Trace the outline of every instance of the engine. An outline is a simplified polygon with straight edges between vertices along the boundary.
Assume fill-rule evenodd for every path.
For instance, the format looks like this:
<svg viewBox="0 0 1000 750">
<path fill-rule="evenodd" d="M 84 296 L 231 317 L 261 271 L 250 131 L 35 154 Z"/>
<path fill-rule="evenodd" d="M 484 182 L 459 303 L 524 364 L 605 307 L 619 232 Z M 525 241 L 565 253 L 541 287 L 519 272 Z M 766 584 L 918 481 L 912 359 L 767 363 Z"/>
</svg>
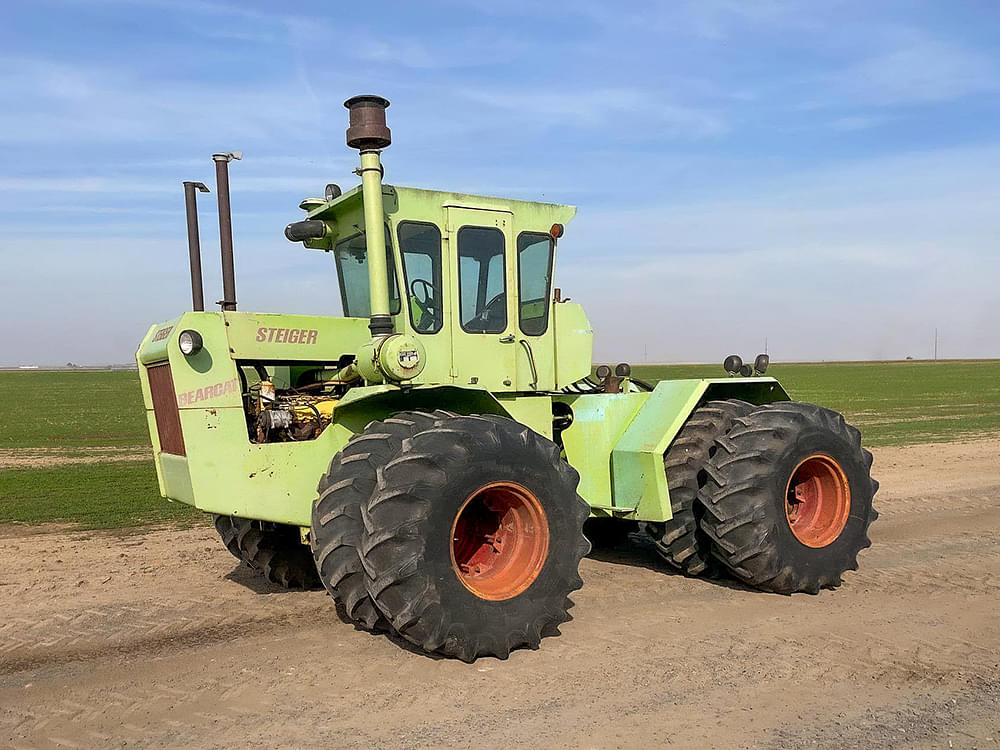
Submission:
<svg viewBox="0 0 1000 750">
<path fill-rule="evenodd" d="M 304 383 L 291 388 L 278 389 L 270 378 L 264 378 L 244 389 L 244 402 L 249 436 L 252 442 L 265 443 L 313 440 L 331 423 L 337 403 L 357 377 L 342 370 L 337 376 L 344 374 L 348 377 Z M 266 371 L 261 370 L 261 375 L 267 375 Z"/>
</svg>

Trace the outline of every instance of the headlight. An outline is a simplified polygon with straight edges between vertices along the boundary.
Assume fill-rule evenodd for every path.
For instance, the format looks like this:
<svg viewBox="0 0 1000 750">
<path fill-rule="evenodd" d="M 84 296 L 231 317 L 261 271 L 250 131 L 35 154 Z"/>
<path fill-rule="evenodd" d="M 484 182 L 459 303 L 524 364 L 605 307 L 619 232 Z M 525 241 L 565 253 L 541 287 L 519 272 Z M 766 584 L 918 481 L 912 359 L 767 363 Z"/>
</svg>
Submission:
<svg viewBox="0 0 1000 750">
<path fill-rule="evenodd" d="M 178 344 L 181 352 L 186 355 L 191 355 L 196 353 L 202 349 L 203 343 L 202 337 L 197 331 L 189 330 L 184 330 L 179 335 L 178 340 Z"/>
</svg>

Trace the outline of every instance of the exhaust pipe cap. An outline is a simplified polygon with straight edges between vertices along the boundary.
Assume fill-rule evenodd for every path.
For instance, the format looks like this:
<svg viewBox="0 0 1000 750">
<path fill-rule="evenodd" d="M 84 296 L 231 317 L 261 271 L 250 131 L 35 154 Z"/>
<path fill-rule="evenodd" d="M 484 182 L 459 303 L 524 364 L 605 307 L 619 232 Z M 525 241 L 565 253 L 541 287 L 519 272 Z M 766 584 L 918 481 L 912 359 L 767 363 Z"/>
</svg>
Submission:
<svg viewBox="0 0 1000 750">
<path fill-rule="evenodd" d="M 375 150 L 385 148 L 391 144 L 391 132 L 386 123 L 385 109 L 390 105 L 388 100 L 382 97 L 374 95 L 360 95 L 349 99 L 343 104 L 350 111 L 350 125 L 346 132 L 347 145 L 352 148 L 363 150 Z"/>
</svg>

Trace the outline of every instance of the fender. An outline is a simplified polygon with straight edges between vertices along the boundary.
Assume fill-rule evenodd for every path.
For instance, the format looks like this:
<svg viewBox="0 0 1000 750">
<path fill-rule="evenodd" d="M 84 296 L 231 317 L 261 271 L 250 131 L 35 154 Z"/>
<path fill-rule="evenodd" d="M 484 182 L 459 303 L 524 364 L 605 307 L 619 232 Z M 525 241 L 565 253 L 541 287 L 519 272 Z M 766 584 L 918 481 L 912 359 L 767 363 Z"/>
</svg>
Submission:
<svg viewBox="0 0 1000 750">
<path fill-rule="evenodd" d="M 760 405 L 777 401 L 789 400 L 789 396 L 775 379 L 764 377 L 665 381 L 659 382 L 636 414 L 612 450 L 612 508 L 608 508 L 615 516 L 646 521 L 665 521 L 672 517 L 667 482 L 663 467 L 663 456 L 693 411 L 708 400 L 737 398 Z"/>
</svg>

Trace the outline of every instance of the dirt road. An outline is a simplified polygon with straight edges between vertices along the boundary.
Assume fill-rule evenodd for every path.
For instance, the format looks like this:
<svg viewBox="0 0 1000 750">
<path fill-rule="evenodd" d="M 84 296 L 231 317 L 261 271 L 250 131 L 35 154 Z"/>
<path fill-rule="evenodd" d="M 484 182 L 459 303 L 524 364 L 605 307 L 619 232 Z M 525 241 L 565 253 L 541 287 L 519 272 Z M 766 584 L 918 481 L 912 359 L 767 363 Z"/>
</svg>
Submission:
<svg viewBox="0 0 1000 750">
<path fill-rule="evenodd" d="M 574 619 L 537 651 L 516 651 L 509 660 L 482 659 L 471 665 L 416 654 L 386 637 L 366 634 L 341 621 L 324 592 L 282 592 L 240 567 L 209 528 L 128 536 L 0 528 L 0 746 L 25 747 L 399 747 L 757 747 L 1000 748 L 1000 440 L 877 450 L 875 472 L 883 485 L 875 503 L 883 515 L 872 529 L 873 544 L 840 590 L 788 597 L 755 592 L 731 583 L 689 579 L 666 572 L 642 542 L 583 560 L 584 588 L 575 595 Z"/>
</svg>

